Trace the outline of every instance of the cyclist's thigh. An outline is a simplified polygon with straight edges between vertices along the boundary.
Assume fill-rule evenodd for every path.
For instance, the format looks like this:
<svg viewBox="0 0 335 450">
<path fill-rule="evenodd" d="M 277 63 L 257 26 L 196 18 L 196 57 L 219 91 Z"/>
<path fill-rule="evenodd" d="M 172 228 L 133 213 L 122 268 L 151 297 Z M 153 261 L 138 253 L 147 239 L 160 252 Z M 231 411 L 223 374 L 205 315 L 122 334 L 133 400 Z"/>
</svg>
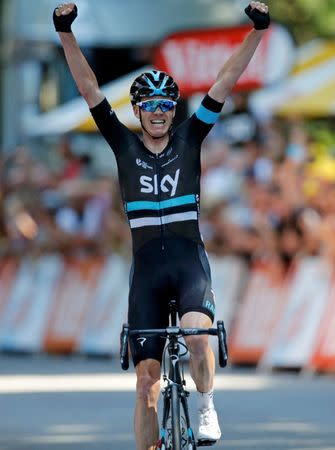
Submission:
<svg viewBox="0 0 335 450">
<path fill-rule="evenodd" d="M 209 317 L 212 323 L 215 313 L 215 306 L 214 293 L 212 288 L 210 268 L 206 252 L 202 246 L 192 242 L 187 252 L 178 267 L 177 297 L 179 313 L 181 318 L 186 314 L 192 312 L 197 312 L 202 314 L 197 317 L 201 320 L 202 315 Z"/>
<path fill-rule="evenodd" d="M 161 267 L 157 267 L 149 266 L 139 259 L 135 258 L 130 283 L 129 299 L 128 320 L 131 329 L 165 328 L 168 324 L 168 302 L 164 288 L 164 275 Z M 130 341 L 130 345 L 133 361 L 135 366 L 141 361 L 152 358 L 161 362 L 162 354 L 165 343 L 165 339 L 158 337 L 148 337 L 134 336 Z"/>
</svg>

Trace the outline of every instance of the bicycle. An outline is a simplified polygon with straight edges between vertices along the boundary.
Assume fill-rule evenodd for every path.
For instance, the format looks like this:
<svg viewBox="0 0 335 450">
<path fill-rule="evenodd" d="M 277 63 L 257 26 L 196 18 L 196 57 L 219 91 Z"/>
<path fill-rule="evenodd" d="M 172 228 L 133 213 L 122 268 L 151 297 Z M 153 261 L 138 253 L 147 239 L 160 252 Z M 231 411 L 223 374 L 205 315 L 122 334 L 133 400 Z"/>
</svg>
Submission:
<svg viewBox="0 0 335 450">
<path fill-rule="evenodd" d="M 217 321 L 217 328 L 180 328 L 177 324 L 177 316 L 176 301 L 171 301 L 169 305 L 170 311 L 170 326 L 164 329 L 130 330 L 128 324 L 124 324 L 120 336 L 120 361 L 123 371 L 129 368 L 128 338 L 134 335 L 142 337 L 149 336 L 158 336 L 167 339 L 163 354 L 163 381 L 167 384 L 162 392 L 163 400 L 163 409 L 160 433 L 160 438 L 156 448 L 158 450 L 196 450 L 197 447 L 213 445 L 215 441 L 196 441 L 191 425 L 188 406 L 188 398 L 190 394 L 185 388 L 186 384 L 184 376 L 183 362 L 180 359 L 188 353 L 187 346 L 181 340 L 182 337 L 200 335 L 216 335 L 218 338 L 218 348 L 219 364 L 221 368 L 227 366 L 228 356 L 226 338 L 226 334 L 223 321 Z M 169 362 L 168 375 L 166 368 L 166 358 Z"/>
</svg>

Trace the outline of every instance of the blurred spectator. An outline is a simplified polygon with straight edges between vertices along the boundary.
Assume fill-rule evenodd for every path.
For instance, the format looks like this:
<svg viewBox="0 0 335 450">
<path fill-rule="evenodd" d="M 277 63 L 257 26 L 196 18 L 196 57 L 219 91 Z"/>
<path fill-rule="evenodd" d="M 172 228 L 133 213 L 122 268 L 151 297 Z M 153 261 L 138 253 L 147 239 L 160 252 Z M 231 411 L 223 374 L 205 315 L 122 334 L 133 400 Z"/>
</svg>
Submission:
<svg viewBox="0 0 335 450">
<path fill-rule="evenodd" d="M 60 141 L 58 150 L 59 154 L 62 161 L 62 168 L 60 176 L 60 180 L 71 180 L 75 178 L 80 177 L 81 173 L 82 166 L 81 162 L 80 157 L 73 152 L 71 148 L 70 141 L 68 138 L 65 137 Z"/>
<path fill-rule="evenodd" d="M 111 184 L 108 180 L 102 179 L 98 179 L 94 181 L 80 180 L 60 184 L 60 188 L 63 198 L 63 204 L 55 211 L 55 222 L 61 231 L 72 237 L 77 244 L 91 244 L 95 243 L 96 238 L 101 236 L 104 231 L 105 217 L 111 205 L 111 199 L 110 194 Z"/>
<path fill-rule="evenodd" d="M 260 131 L 258 122 L 249 109 L 247 103 L 247 95 L 241 91 L 233 94 L 231 99 L 232 103 L 232 110 L 230 114 L 225 116 L 223 120 L 216 125 L 220 131 L 222 141 L 237 149 L 241 147 L 246 143 L 255 140 L 259 140 L 259 133 Z"/>
</svg>

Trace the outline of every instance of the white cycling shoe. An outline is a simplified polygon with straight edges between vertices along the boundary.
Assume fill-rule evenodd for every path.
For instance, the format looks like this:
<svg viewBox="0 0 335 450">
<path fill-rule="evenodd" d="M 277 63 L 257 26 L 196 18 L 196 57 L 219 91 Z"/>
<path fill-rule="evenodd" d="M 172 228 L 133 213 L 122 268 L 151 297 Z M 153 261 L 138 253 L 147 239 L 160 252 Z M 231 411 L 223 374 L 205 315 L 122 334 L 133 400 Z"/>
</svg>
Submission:
<svg viewBox="0 0 335 450">
<path fill-rule="evenodd" d="M 207 409 L 198 411 L 199 416 L 199 426 L 197 436 L 198 441 L 198 445 L 213 445 L 216 441 L 220 439 L 221 435 L 221 431 L 219 426 L 217 414 L 214 408 Z"/>
</svg>

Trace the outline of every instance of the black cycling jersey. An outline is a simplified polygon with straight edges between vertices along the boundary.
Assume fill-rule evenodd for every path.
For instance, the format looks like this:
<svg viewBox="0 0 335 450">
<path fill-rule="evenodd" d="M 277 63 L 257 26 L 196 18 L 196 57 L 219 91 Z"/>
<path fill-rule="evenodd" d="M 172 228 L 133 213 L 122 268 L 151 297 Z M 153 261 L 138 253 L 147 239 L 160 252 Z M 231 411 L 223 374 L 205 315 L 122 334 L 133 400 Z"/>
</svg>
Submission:
<svg viewBox="0 0 335 450">
<path fill-rule="evenodd" d="M 164 240 L 169 237 L 178 236 L 187 238 L 203 246 L 198 224 L 200 192 L 200 150 L 202 142 L 209 132 L 219 115 L 223 105 L 207 95 L 203 100 L 198 110 L 192 116 L 177 127 L 170 137 L 169 143 L 161 153 L 155 154 L 147 149 L 139 137 L 120 122 L 106 99 L 91 110 L 92 115 L 102 134 L 111 147 L 116 157 L 121 193 L 133 240 L 133 248 L 134 254 L 146 243 L 153 239 L 160 238 L 162 248 L 164 248 Z"/>
</svg>

